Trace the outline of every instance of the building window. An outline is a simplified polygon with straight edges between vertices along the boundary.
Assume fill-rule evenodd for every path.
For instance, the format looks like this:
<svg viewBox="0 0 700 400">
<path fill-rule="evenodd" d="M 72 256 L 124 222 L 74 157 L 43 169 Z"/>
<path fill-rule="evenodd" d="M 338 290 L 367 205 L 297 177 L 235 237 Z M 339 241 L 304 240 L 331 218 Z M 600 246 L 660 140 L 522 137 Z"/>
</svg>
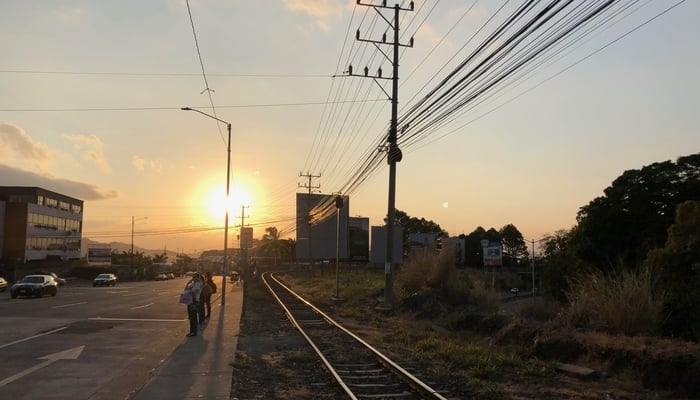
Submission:
<svg viewBox="0 0 700 400">
<path fill-rule="evenodd" d="M 72 204 L 71 206 L 71 210 L 73 213 L 80 214 L 82 210 L 81 206 L 79 205 Z"/>
<path fill-rule="evenodd" d="M 44 196 L 39 195 L 37 198 L 37 204 L 43 206 L 44 204 Z"/>
</svg>

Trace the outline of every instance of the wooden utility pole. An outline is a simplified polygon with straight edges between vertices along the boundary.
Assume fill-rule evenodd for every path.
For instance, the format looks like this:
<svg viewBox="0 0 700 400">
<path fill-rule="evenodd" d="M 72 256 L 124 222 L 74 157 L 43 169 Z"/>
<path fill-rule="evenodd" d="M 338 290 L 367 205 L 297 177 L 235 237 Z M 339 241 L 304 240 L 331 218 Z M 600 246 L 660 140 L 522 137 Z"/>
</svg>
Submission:
<svg viewBox="0 0 700 400">
<path fill-rule="evenodd" d="M 407 8 L 403 8 L 396 4 L 392 7 L 387 6 L 387 1 L 383 0 L 381 5 L 376 5 L 369 3 L 363 3 L 359 0 L 356 4 L 374 8 L 379 15 L 393 30 L 393 42 L 388 42 L 385 34 L 380 41 L 360 38 L 360 31 L 356 31 L 356 40 L 374 44 L 392 65 L 392 76 L 388 78 L 383 78 L 381 67 L 375 76 L 369 75 L 368 67 L 364 67 L 364 75 L 353 74 L 352 64 L 348 68 L 348 75 L 369 77 L 376 81 L 377 79 L 388 79 L 392 81 L 391 106 L 391 116 L 389 132 L 387 143 L 387 161 L 389 165 L 389 180 L 387 226 L 387 238 L 385 268 L 384 308 L 389 309 L 393 308 L 393 247 L 395 218 L 396 168 L 396 163 L 401 161 L 402 155 L 397 143 L 398 97 L 399 47 L 413 47 L 413 37 L 407 45 L 402 45 L 399 41 L 399 11 L 414 11 L 414 4 L 412 0 Z M 393 9 L 394 13 L 393 22 L 382 14 L 381 9 Z M 378 45 L 389 45 L 393 47 L 393 53 L 392 57 L 382 51 Z"/>
<path fill-rule="evenodd" d="M 298 187 L 308 189 L 307 206 L 307 211 L 306 218 L 308 230 L 308 236 L 309 258 L 310 267 L 312 271 L 314 267 L 312 249 L 311 216 L 310 214 L 312 206 L 312 202 L 311 195 L 314 189 L 318 189 L 321 187 L 320 184 L 316 186 L 312 185 L 312 178 L 320 178 L 322 174 L 314 175 L 308 172 L 304 174 L 300 172 L 298 177 L 304 177 L 308 179 L 308 184 L 298 184 Z"/>
</svg>

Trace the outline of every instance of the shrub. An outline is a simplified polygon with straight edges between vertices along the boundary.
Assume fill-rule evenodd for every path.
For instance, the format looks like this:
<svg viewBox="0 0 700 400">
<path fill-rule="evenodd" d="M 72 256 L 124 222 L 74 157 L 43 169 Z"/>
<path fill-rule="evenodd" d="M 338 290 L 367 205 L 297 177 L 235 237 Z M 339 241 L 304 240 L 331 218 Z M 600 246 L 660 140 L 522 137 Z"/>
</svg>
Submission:
<svg viewBox="0 0 700 400">
<path fill-rule="evenodd" d="M 663 296 L 654 292 L 654 280 L 650 269 L 644 268 L 636 271 L 614 271 L 608 274 L 596 271 L 579 275 L 569 280 L 570 289 L 567 293 L 569 307 L 562 315 L 564 321 L 580 328 L 602 331 L 616 334 L 637 335 L 658 333 L 662 320 Z"/>
</svg>

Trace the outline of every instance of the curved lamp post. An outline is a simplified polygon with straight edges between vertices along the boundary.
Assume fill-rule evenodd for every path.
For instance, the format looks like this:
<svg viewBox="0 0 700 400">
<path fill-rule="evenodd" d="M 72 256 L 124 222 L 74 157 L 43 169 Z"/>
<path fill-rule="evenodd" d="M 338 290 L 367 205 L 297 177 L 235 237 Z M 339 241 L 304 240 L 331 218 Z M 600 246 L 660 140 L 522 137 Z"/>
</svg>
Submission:
<svg viewBox="0 0 700 400">
<path fill-rule="evenodd" d="M 196 112 L 227 125 L 227 131 L 228 135 L 227 142 L 227 158 L 226 181 L 226 202 L 225 221 L 224 244 L 224 248 L 223 261 L 221 270 L 222 278 L 221 305 L 225 307 L 226 289 L 226 281 L 228 242 L 229 213 L 228 206 L 230 187 L 230 171 L 231 139 L 231 123 L 218 118 L 214 116 L 196 109 L 188 107 L 184 107 L 180 110 L 187 111 L 192 111 Z"/>
</svg>

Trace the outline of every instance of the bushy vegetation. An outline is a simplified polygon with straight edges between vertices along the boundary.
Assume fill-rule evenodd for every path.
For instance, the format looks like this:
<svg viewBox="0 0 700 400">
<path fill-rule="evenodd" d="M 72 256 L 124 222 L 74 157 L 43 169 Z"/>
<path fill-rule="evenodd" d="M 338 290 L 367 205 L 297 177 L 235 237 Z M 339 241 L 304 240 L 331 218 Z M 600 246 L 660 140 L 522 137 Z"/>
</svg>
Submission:
<svg viewBox="0 0 700 400">
<path fill-rule="evenodd" d="M 664 317 L 662 313 L 664 305 L 663 295 L 656 292 L 655 281 L 651 270 L 647 268 L 640 270 L 624 270 L 605 274 L 599 271 L 593 271 L 570 278 L 569 284 L 570 290 L 567 295 L 569 307 L 559 316 L 564 323 L 588 330 L 603 331 L 614 334 L 639 335 L 656 335 L 659 331 Z"/>
<path fill-rule="evenodd" d="M 481 279 L 474 279 L 474 276 L 462 271 L 458 271 L 455 266 L 455 251 L 451 249 L 446 249 L 438 254 L 419 255 L 411 258 L 403 264 L 396 274 L 397 302 L 411 309 L 432 314 L 437 311 L 448 313 L 458 307 L 469 307 L 479 310 L 479 313 L 492 313 L 498 311 L 500 304 L 500 296 Z M 435 308 L 438 301 L 441 306 L 439 311 Z"/>
</svg>

